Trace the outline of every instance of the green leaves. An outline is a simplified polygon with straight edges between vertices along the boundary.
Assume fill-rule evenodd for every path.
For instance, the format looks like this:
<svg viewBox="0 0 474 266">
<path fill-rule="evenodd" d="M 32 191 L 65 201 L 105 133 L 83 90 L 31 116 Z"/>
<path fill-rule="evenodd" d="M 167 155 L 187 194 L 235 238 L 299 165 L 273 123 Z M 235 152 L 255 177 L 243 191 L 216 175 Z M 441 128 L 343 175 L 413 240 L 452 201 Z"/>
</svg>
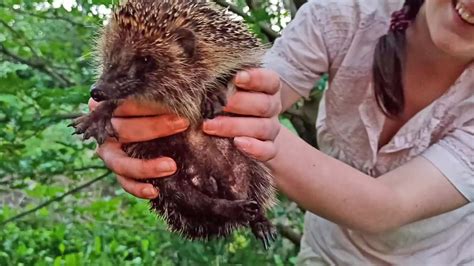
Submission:
<svg viewBox="0 0 474 266">
<path fill-rule="evenodd" d="M 90 197 L 96 193 L 93 189 L 79 193 L 74 197 L 67 198 L 48 207 L 48 212 L 42 215 L 42 210 L 16 223 L 10 223 L 0 228 L 0 249 L 4 254 L 0 253 L 0 265 L 34 264 L 43 265 L 153 265 L 174 265 L 178 261 L 183 265 L 223 265 L 234 264 L 253 265 L 282 263 L 287 266 L 290 259 L 297 254 L 293 246 L 280 237 L 270 251 L 265 251 L 248 230 L 239 230 L 226 240 L 204 242 L 183 240 L 175 234 L 167 231 L 164 223 L 148 212 L 148 202 L 120 193 L 102 191 L 107 194 L 101 199 Z M 5 206 L 0 209 L 0 220 L 13 216 L 21 210 L 11 209 Z M 52 191 L 35 188 L 29 194 L 42 192 L 51 195 Z M 104 181 L 100 186 L 106 188 L 108 182 Z M 285 204 L 278 207 L 284 213 Z M 33 201 L 30 205 L 36 205 Z"/>
<path fill-rule="evenodd" d="M 15 73 L 16 73 L 19 71 L 23 71 L 28 69 L 28 66 L 23 64 L 14 63 L 5 61 L 0 63 L 0 78 L 6 78 L 8 74 Z M 1 40 L 3 39 L 1 38 L 6 36 L 0 33 L 0 43 L 5 40 Z M 1 91 L 6 91 L 6 88 L 4 88 L 5 90 L 2 89 Z M 2 87 L 6 85 L 4 83 Z"/>
</svg>

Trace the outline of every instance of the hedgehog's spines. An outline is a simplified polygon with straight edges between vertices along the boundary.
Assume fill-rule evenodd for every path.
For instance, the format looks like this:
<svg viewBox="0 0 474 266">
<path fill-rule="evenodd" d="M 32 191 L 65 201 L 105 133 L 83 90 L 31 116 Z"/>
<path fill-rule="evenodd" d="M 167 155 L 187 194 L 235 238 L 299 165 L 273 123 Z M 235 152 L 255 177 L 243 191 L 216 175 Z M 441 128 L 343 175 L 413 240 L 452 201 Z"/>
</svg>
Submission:
<svg viewBox="0 0 474 266">
<path fill-rule="evenodd" d="M 207 31 L 208 26 L 217 25 L 217 30 L 222 30 L 229 33 L 228 38 L 235 36 L 239 38 L 245 37 L 242 41 L 246 40 L 249 45 L 257 45 L 255 36 L 251 35 L 242 21 L 232 20 L 226 12 L 215 5 L 194 1 L 174 1 L 174 4 L 170 4 L 169 1 L 141 1 L 129 1 L 114 13 L 113 19 L 121 26 L 142 26 L 138 29 L 146 36 L 152 36 L 162 32 L 171 32 L 178 27 L 185 27 L 204 32 L 201 37 L 206 38 Z M 163 24 L 156 24 L 155 21 L 161 21 Z"/>
<path fill-rule="evenodd" d="M 150 54 L 161 66 L 154 72 L 147 73 L 146 81 L 142 85 L 147 89 L 133 95 L 140 103 L 149 101 L 163 103 L 169 111 L 189 119 L 192 123 L 191 129 L 202 120 L 202 103 L 209 95 L 227 87 L 225 83 L 240 70 L 252 67 L 258 67 L 266 48 L 248 31 L 242 21 L 231 20 L 229 14 L 223 10 L 204 2 L 195 0 L 130 0 L 116 10 L 104 32 L 99 47 L 102 59 L 109 58 L 117 64 L 132 65 L 127 63 L 128 58 Z M 169 230 L 189 239 L 200 239 L 207 240 L 211 238 L 228 236 L 236 228 L 247 226 L 254 221 L 229 220 L 218 215 L 207 217 L 187 213 L 186 206 L 179 205 L 176 194 L 181 192 L 181 187 L 172 187 L 168 189 L 159 185 L 170 184 L 158 179 L 153 179 L 152 184 L 160 190 L 160 197 L 151 201 L 151 207 L 168 225 Z M 231 160 L 240 159 L 243 167 L 239 167 L 240 175 L 234 173 L 234 185 L 242 181 L 242 190 L 233 193 L 224 173 L 222 188 L 226 196 L 211 195 L 215 198 L 229 197 L 229 200 L 246 199 L 257 202 L 262 212 L 274 204 L 274 190 L 270 173 L 264 166 L 251 159 L 243 159 L 246 155 L 233 153 Z M 124 149 L 130 157 L 143 159 L 156 158 L 156 156 L 174 156 L 182 151 L 176 139 L 171 138 L 164 141 L 165 146 L 173 147 L 173 152 L 161 151 L 161 148 L 147 149 L 147 144 L 158 143 L 160 141 L 136 145 L 136 149 Z M 191 31 L 196 39 L 196 55 L 183 54 L 183 47 L 178 41 L 176 32 L 182 29 Z M 220 160 L 212 158 L 192 165 L 207 165 L 200 170 L 205 174 Z M 196 155 L 184 154 L 178 161 L 185 165 L 189 158 Z M 199 150 L 199 144 L 191 144 L 187 153 Z M 171 178 L 185 178 L 177 182 L 185 182 L 189 176 L 177 176 Z M 231 140 L 224 147 L 229 150 L 233 148 Z M 204 145 L 214 142 L 208 139 Z"/>
<path fill-rule="evenodd" d="M 182 76 L 178 78 L 185 84 L 169 84 L 170 87 L 180 86 L 189 90 L 189 96 L 182 95 L 174 101 L 167 95 L 171 109 L 188 118 L 192 122 L 198 122 L 201 118 L 200 104 L 192 104 L 193 99 L 202 99 L 206 89 L 213 86 L 214 79 L 218 76 L 228 75 L 230 71 L 239 70 L 246 66 L 251 65 L 262 57 L 266 48 L 249 32 L 243 22 L 234 20 L 222 9 L 213 4 L 202 1 L 190 0 L 157 1 L 149 0 L 133 0 L 125 2 L 119 9 L 115 11 L 109 24 L 116 25 L 116 29 L 125 29 L 125 34 L 143 36 L 151 40 L 148 44 L 167 45 L 177 41 L 175 32 L 184 29 L 194 32 L 197 40 L 196 52 L 202 57 L 198 58 L 209 75 L 206 79 L 189 76 Z M 198 80 L 206 82 L 205 84 L 193 84 L 192 80 Z M 186 65 L 186 61 L 182 61 L 181 65 Z M 146 42 L 142 38 L 139 42 Z M 136 46 L 141 45 L 137 42 Z"/>
</svg>

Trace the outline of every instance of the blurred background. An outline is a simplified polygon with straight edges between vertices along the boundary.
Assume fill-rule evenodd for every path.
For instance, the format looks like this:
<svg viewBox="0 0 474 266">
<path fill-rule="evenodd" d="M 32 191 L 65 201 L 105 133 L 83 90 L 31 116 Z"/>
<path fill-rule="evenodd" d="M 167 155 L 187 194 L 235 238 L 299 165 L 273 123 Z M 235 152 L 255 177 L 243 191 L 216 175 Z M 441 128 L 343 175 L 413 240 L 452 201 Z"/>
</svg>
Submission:
<svg viewBox="0 0 474 266">
<path fill-rule="evenodd" d="M 94 80 L 95 72 L 92 66 L 93 39 L 97 31 L 104 23 L 117 1 L 103 0 L 0 0 L 0 265 L 224 265 L 231 264 L 254 265 L 294 265 L 301 235 L 304 210 L 279 194 L 280 202 L 269 214 L 279 231 L 279 238 L 269 251 L 265 251 L 247 230 L 238 231 L 228 238 L 205 243 L 185 241 L 175 234 L 169 233 L 162 221 L 148 210 L 148 202 L 134 198 L 123 191 L 117 184 L 114 177 L 94 154 L 95 142 L 83 142 L 76 136 L 71 136 L 72 129 L 67 127 L 71 119 L 87 111 L 88 90 Z M 252 31 L 264 42 L 272 43 L 306 0 L 213 0 L 220 6 L 225 7 L 239 19 L 244 20 Z M 316 85 L 311 96 L 302 100 L 281 116 L 281 122 L 312 145 L 316 146 L 314 123 L 321 93 L 326 83 L 324 79 Z"/>
</svg>

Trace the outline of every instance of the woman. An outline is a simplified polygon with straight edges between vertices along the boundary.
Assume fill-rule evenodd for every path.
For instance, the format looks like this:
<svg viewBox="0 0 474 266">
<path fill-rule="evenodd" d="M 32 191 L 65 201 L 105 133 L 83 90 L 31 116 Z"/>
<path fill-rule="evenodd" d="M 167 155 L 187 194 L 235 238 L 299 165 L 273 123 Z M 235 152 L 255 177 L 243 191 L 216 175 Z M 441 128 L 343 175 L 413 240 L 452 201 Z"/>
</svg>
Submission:
<svg viewBox="0 0 474 266">
<path fill-rule="evenodd" d="M 312 0 L 302 7 L 294 20 L 285 30 L 266 57 L 266 69 L 254 69 L 239 73 L 234 80 L 240 89 L 229 101 L 226 111 L 253 117 L 219 117 L 204 124 L 204 131 L 208 134 L 233 137 L 237 147 L 264 162 L 272 169 L 279 189 L 308 210 L 299 259 L 300 264 L 465 264 L 474 263 L 474 197 L 474 63 L 474 0 L 407 0 L 405 4 L 398 0 Z M 115 171 L 122 186 L 133 195 L 144 198 L 154 198 L 159 194 L 151 185 L 138 182 L 141 178 L 170 175 L 177 167 L 171 158 L 142 161 L 126 157 L 120 149 L 120 143 L 109 140 L 98 149 L 98 153 L 108 166 Z M 319 151 L 308 145 L 287 130 L 278 126 L 277 115 L 300 98 L 308 95 L 313 85 L 323 73 L 329 73 L 329 87 L 322 101 L 317 123 Z M 139 106 L 127 101 L 117 112 L 117 116 L 156 115 L 144 118 L 115 118 L 113 124 L 121 137 L 120 142 L 142 141 L 173 134 L 187 129 L 187 121 L 159 115 L 162 110 Z"/>
</svg>

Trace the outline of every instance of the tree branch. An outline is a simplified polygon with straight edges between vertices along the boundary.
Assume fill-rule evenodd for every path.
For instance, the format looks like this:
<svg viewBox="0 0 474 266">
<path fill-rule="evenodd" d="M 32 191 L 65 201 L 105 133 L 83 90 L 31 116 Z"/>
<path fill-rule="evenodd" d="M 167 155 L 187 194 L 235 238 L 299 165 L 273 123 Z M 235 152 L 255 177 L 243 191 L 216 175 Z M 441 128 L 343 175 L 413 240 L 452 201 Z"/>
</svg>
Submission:
<svg viewBox="0 0 474 266">
<path fill-rule="evenodd" d="M 61 200 L 67 196 L 75 193 L 85 188 L 90 186 L 95 183 L 101 180 L 110 174 L 110 172 L 109 171 L 81 185 L 66 192 L 59 196 L 42 203 L 32 209 L 29 210 L 21 213 L 1 222 L 0 221 L 0 226 L 4 226 L 8 223 L 18 220 L 26 216 L 35 212 L 40 209 L 49 205 L 53 203 Z"/>
<path fill-rule="evenodd" d="M 54 171 L 47 173 L 50 175 L 55 175 L 67 173 L 80 172 L 92 170 L 96 170 L 103 169 L 101 170 L 106 170 L 108 169 L 104 166 L 102 166 L 96 165 L 98 166 L 93 165 L 91 166 L 87 166 L 79 168 L 72 169 L 68 171 Z M 56 142 L 57 143 L 61 144 L 62 143 Z"/>
<path fill-rule="evenodd" d="M 292 18 L 293 20 L 296 15 L 297 10 L 296 6 L 295 1 L 291 0 L 288 0 L 284 1 L 285 8 L 286 7 L 289 11 L 291 16 L 291 20 Z"/>
<path fill-rule="evenodd" d="M 251 10 L 255 10 L 256 8 L 256 6 L 253 0 L 245 0 L 245 2 L 247 5 Z"/>
<path fill-rule="evenodd" d="M 297 10 L 304 4 L 308 1 L 306 0 L 293 0 Z"/>
<path fill-rule="evenodd" d="M 288 226 L 283 225 L 278 223 L 277 228 L 281 235 L 291 241 L 295 246 L 299 247 L 302 236 L 293 230 Z"/>
<path fill-rule="evenodd" d="M 6 28 L 16 37 L 23 40 L 24 44 L 25 45 L 27 46 L 34 56 L 38 57 L 38 55 L 29 42 L 26 38 L 26 37 L 21 34 L 12 27 L 6 22 L 2 20 L 0 20 L 0 24 L 1 24 Z"/>
<path fill-rule="evenodd" d="M 66 87 L 72 86 L 74 84 L 70 80 L 60 73 L 53 70 L 53 67 L 48 66 L 53 64 L 47 60 L 39 57 L 38 54 L 29 42 L 25 36 L 21 34 L 6 22 L 0 19 L 0 24 L 4 26 L 8 30 L 16 37 L 23 40 L 25 46 L 27 46 L 33 55 L 34 60 L 28 60 L 20 57 L 7 50 L 0 42 L 0 52 L 4 54 L 7 57 L 15 61 L 28 65 L 33 68 L 35 68 L 52 77 L 60 82 L 61 86 Z"/>
<path fill-rule="evenodd" d="M 215 3 L 221 6 L 229 9 L 229 10 L 245 19 L 247 21 L 255 23 L 260 27 L 262 31 L 269 39 L 272 43 L 278 36 L 279 38 L 279 33 L 272 30 L 270 26 L 267 24 L 263 22 L 257 22 L 251 17 L 241 10 L 241 9 L 234 5 L 229 3 L 224 0 L 214 0 Z"/>
<path fill-rule="evenodd" d="M 46 117 L 55 120 L 65 120 L 74 119 L 86 114 L 83 113 L 72 113 L 68 114 L 60 114 L 48 116 Z"/>
<path fill-rule="evenodd" d="M 14 61 L 20 63 L 30 66 L 30 67 L 38 70 L 46 74 L 59 82 L 60 86 L 65 87 L 69 87 L 73 85 L 74 83 L 65 77 L 61 74 L 56 72 L 49 68 L 47 64 L 42 60 L 41 59 L 35 60 L 36 61 L 26 59 L 14 54 L 8 50 L 0 43 L 0 53 Z"/>
</svg>

